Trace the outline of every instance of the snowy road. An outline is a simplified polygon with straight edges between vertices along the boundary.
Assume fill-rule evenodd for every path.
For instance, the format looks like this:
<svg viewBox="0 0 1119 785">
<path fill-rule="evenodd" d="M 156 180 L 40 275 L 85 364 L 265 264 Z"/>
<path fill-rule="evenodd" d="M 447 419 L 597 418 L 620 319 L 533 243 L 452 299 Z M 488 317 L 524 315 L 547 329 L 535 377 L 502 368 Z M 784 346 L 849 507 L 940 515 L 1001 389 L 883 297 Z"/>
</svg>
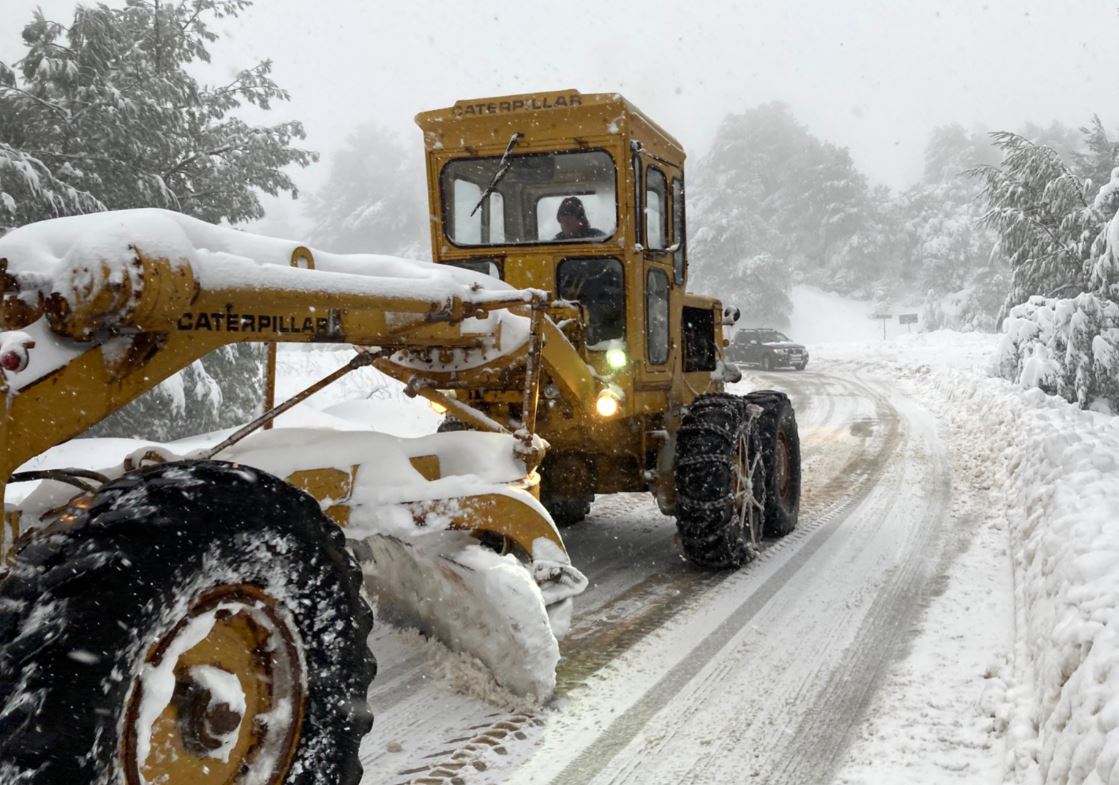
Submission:
<svg viewBox="0 0 1119 785">
<path fill-rule="evenodd" d="M 674 526 L 645 494 L 601 497 L 588 520 L 564 532 L 573 560 L 591 580 L 563 649 L 557 702 L 542 711 L 510 704 L 505 708 L 450 690 L 447 682 L 473 682 L 468 664 L 453 661 L 416 637 L 383 627 L 371 641 L 383 666 L 369 697 L 378 720 L 363 747 L 367 785 L 386 783 L 722 783 L 756 777 L 758 782 L 828 783 L 885 667 L 903 648 L 932 577 L 941 569 L 944 534 L 951 507 L 950 465 L 934 419 L 920 406 L 885 384 L 848 373 L 803 372 L 757 376 L 756 383 L 789 390 L 801 428 L 805 483 L 799 528 L 785 540 L 769 542 L 761 558 L 737 573 L 711 575 L 684 563 L 673 540 Z"/>
</svg>

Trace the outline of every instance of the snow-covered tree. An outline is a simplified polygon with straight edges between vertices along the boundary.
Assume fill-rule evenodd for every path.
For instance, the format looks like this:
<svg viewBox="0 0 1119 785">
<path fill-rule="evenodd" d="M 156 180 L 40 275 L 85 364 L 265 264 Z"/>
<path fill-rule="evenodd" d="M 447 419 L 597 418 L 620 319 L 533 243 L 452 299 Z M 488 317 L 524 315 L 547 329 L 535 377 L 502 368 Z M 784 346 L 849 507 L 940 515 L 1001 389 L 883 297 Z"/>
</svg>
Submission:
<svg viewBox="0 0 1119 785">
<path fill-rule="evenodd" d="M 998 354 L 998 371 L 1024 386 L 1035 386 L 1083 406 L 1119 414 L 1119 168 L 1114 168 L 1117 149 L 1096 117 L 1091 125 L 1083 129 L 1085 149 L 1070 156 L 1072 164 L 1066 164 L 1052 148 L 1040 148 L 1019 138 L 1007 138 L 1008 147 L 1022 160 L 1004 162 L 1003 171 L 984 170 L 991 210 L 1004 242 L 1019 250 L 1019 259 L 1028 262 L 1015 271 L 1017 288 L 1010 295 L 1033 295 L 1009 309 Z M 1044 287 L 1061 282 L 1057 291 L 1044 296 Z M 1107 185 L 1096 186 L 1109 173 Z"/>
<path fill-rule="evenodd" d="M 1089 269 L 1089 283 L 1091 291 L 1119 303 L 1119 207 L 1116 203 L 1119 198 L 1119 166 L 1112 170 L 1110 181 L 1098 192 L 1094 206 L 1099 211 L 1105 213 L 1111 212 L 1113 217 L 1102 232 L 1093 247 L 1094 252 Z"/>
<path fill-rule="evenodd" d="M 844 233 L 831 252 L 829 278 L 836 289 L 865 298 L 877 292 L 895 292 L 898 287 L 899 262 L 903 253 L 903 237 L 900 227 L 901 216 L 894 195 L 884 186 L 876 186 L 851 205 L 849 219 L 851 231 Z"/>
<path fill-rule="evenodd" d="M 227 85 L 201 85 L 188 70 L 195 61 L 209 61 L 208 45 L 218 38 L 208 25 L 215 19 L 237 14 L 251 3 L 247 0 L 190 0 L 173 4 L 155 0 L 128 0 L 123 8 L 78 7 L 69 26 L 45 19 L 39 10 L 22 32 L 27 51 L 15 67 L 0 71 L 0 142 L 32 160 L 59 182 L 92 196 L 107 208 L 166 207 L 209 221 L 235 223 L 262 217 L 258 191 L 274 194 L 297 191 L 284 166 L 310 164 L 316 155 L 292 145 L 304 136 L 302 124 L 292 121 L 270 126 L 252 126 L 233 114 L 246 103 L 268 110 L 273 102 L 287 100 L 289 95 L 271 80 L 269 60 L 239 72 Z M 47 210 L 34 218 L 51 217 L 59 212 Z"/>
<path fill-rule="evenodd" d="M 426 184 L 420 145 L 406 146 L 391 132 L 373 125 L 363 125 L 353 131 L 342 148 L 332 155 L 330 177 L 325 185 L 308 199 L 307 212 L 314 222 L 310 239 L 317 245 L 339 252 L 380 252 L 416 258 L 430 256 L 430 244 Z"/>
<path fill-rule="evenodd" d="M 285 166 L 307 166 L 317 155 L 294 145 L 305 135 L 298 121 L 256 127 L 236 115 L 247 104 L 266 110 L 289 95 L 271 79 L 268 60 L 238 73 L 225 85 L 203 85 L 191 73 L 192 64 L 210 61 L 208 46 L 218 39 L 212 23 L 247 9 L 251 0 L 127 0 L 122 7 L 78 6 L 69 25 L 49 20 L 38 10 L 22 31 L 26 51 L 14 67 L 0 66 L 0 228 L 83 211 L 163 206 L 212 222 L 242 222 L 263 216 L 258 194 L 297 193 Z M 261 373 L 258 350 L 241 347 L 205 359 L 182 379 L 162 385 L 151 400 L 139 402 L 101 424 L 99 432 L 173 437 L 214 425 L 233 424 L 234 418 L 260 407 L 261 384 L 237 384 L 237 375 Z M 240 369 L 230 374 L 228 361 Z"/>
<path fill-rule="evenodd" d="M 0 141 L 0 235 L 13 228 L 49 216 L 57 216 L 96 211 L 105 209 L 103 203 L 87 192 L 79 190 L 56 177 L 40 160 L 12 147 Z"/>
<path fill-rule="evenodd" d="M 778 259 L 768 254 L 760 254 L 736 262 L 726 278 L 727 288 L 722 296 L 726 304 L 738 307 L 742 312 L 742 326 L 773 327 L 786 327 L 789 323 L 789 316 L 792 310 L 792 303 L 790 297 L 791 284 L 783 263 Z"/>
<path fill-rule="evenodd" d="M 787 284 L 803 280 L 848 292 L 863 288 L 868 273 L 876 277 L 882 267 L 890 264 L 886 238 L 893 233 L 887 199 L 870 187 L 845 149 L 821 141 L 804 129 L 786 105 L 772 102 L 725 118 L 718 131 L 711 152 L 694 167 L 690 186 L 692 231 L 690 255 L 697 287 L 727 292 L 727 299 L 752 299 L 752 295 L 727 288 L 736 285 L 736 273 L 747 261 L 766 256 L 765 267 Z"/>
<path fill-rule="evenodd" d="M 981 166 L 973 171 L 982 181 L 987 208 L 982 221 L 998 233 L 1001 252 L 1007 257 L 1012 273 L 1010 290 L 1005 301 L 1005 309 L 1024 302 L 1032 295 L 1054 296 L 1086 290 L 1088 274 L 1085 264 L 1107 218 L 1094 207 L 1092 185 L 1070 168 L 1054 148 L 1036 144 L 1022 136 L 1008 132 L 995 132 L 992 137 L 1005 156 L 1000 166 Z"/>
<path fill-rule="evenodd" d="M 998 162 L 999 154 L 985 134 L 966 130 L 957 124 L 935 128 L 926 147 L 924 173 L 921 181 L 903 193 L 898 200 L 903 230 L 900 274 L 904 287 L 913 296 L 924 299 L 924 327 L 931 329 L 941 328 L 994 330 L 999 309 L 1006 294 L 1008 271 L 1004 257 L 997 250 L 997 236 L 992 229 L 981 224 L 984 211 L 980 183 L 965 174 L 969 169 Z"/>
<path fill-rule="evenodd" d="M 1074 151 L 1069 157 L 1077 174 L 1085 180 L 1085 191 L 1093 194 L 1111 181 L 1113 171 L 1119 163 L 1119 144 L 1110 139 L 1098 115 L 1094 115 L 1090 123 L 1080 129 L 1083 140 L 1083 149 Z M 1105 205 L 1097 205 L 1105 214 L 1112 214 L 1119 205 L 1119 196 L 1109 190 L 1109 196 L 1113 201 Z"/>
</svg>

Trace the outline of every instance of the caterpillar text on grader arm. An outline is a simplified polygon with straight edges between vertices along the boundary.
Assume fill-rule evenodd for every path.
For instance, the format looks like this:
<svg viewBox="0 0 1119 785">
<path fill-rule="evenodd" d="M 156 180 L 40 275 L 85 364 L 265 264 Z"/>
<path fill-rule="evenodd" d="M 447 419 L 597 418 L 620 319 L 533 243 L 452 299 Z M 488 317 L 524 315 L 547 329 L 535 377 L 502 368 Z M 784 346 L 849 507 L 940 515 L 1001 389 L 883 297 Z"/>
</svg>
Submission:
<svg viewBox="0 0 1119 785">
<path fill-rule="evenodd" d="M 377 434 L 258 430 L 269 414 L 209 450 L 178 456 L 159 446 L 138 450 L 117 470 L 18 471 L 9 481 L 43 480 L 21 503 L 5 505 L 6 549 L 19 546 L 0 584 L 0 781 L 35 783 L 357 783 L 357 745 L 371 723 L 364 694 L 375 667 L 365 643 L 371 622 L 349 541 L 377 595 L 404 606 L 450 645 L 485 654 L 497 680 L 542 699 L 552 690 L 558 651 L 552 631 L 586 581 L 571 565 L 554 525 L 580 520 L 595 493 L 652 489 L 663 511 L 676 516 L 685 556 L 704 567 L 737 567 L 753 558 L 763 535 L 780 536 L 795 527 L 799 497 L 799 451 L 794 413 L 782 393 L 726 394 L 723 385 L 739 376 L 721 361 L 726 311 L 718 300 L 687 294 L 682 149 L 622 97 L 564 92 L 471 101 L 419 116 L 427 150 L 435 265 L 367 256 L 336 256 L 158 211 L 135 211 L 42 222 L 0 237 L 0 362 L 5 413 L 0 420 L 0 478 L 7 478 L 30 458 L 75 435 L 212 349 L 239 341 L 346 343 L 358 349 L 349 369 L 372 363 L 447 411 L 452 431 L 406 441 Z M 516 582 L 497 602 L 450 620 L 460 594 L 493 594 L 486 567 Z"/>
</svg>

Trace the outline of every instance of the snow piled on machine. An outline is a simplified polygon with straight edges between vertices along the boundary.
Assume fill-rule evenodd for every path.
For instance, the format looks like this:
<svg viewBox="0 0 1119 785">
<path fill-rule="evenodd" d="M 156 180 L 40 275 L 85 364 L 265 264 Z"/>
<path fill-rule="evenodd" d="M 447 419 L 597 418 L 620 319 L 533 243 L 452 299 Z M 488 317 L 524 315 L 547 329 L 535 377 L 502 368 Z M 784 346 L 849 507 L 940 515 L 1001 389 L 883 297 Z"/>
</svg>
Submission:
<svg viewBox="0 0 1119 785">
<path fill-rule="evenodd" d="M 133 273 L 129 270 L 138 249 L 150 257 L 166 258 L 173 263 L 194 265 L 203 288 L 245 287 L 249 289 L 276 286 L 290 290 L 326 293 L 366 293 L 388 297 L 410 298 L 416 296 L 448 299 L 455 295 L 477 302 L 503 298 L 516 291 L 493 277 L 445 266 L 377 254 L 334 254 L 312 250 L 315 270 L 329 275 L 305 276 L 292 266 L 292 251 L 301 245 L 292 241 L 251 234 L 228 227 L 211 224 L 171 211 L 145 208 L 58 218 L 21 227 L 0 238 L 0 255 L 9 259 L 9 272 L 18 273 L 30 281 L 98 285 L 89 276 L 89 267 L 96 262 L 109 266 L 111 280 L 122 280 Z M 376 279 L 362 283 L 345 276 L 352 275 Z M 476 283 L 480 291 L 471 291 Z"/>
<path fill-rule="evenodd" d="M 909 336 L 875 345 L 819 346 L 824 365 L 837 360 L 905 379 L 918 397 L 943 410 L 953 431 L 972 437 L 962 448 L 979 461 L 996 461 L 991 499 L 1002 504 L 993 512 L 1004 517 L 1014 577 L 1015 639 L 1010 666 L 986 677 L 987 690 L 976 698 L 976 711 L 987 712 L 1006 733 L 1005 780 L 1026 785 L 1119 782 L 1119 528 L 1119 418 L 1083 409 L 1042 393 L 992 376 L 991 355 L 996 336 L 942 332 Z M 1001 683 L 997 696 L 990 688 Z"/>
<path fill-rule="evenodd" d="M 71 300 L 93 301 L 108 287 L 128 286 L 135 293 L 143 286 L 135 262 L 138 252 L 149 258 L 166 258 L 176 270 L 188 266 L 202 290 L 282 290 L 324 295 L 346 295 L 429 300 L 438 308 L 456 298 L 475 305 L 520 298 L 528 302 L 535 292 L 515 289 L 491 276 L 448 266 L 375 254 L 333 254 L 309 249 L 314 261 L 314 273 L 292 266 L 292 253 L 303 246 L 294 241 L 258 236 L 227 227 L 213 225 L 168 210 L 136 209 L 54 219 L 24 226 L 0 238 L 0 259 L 7 259 L 7 272 L 19 282 L 20 296 L 30 307 L 53 293 Z M 464 320 L 465 333 L 492 336 L 496 343 L 468 357 L 459 349 L 448 361 L 455 368 L 475 367 L 516 351 L 528 340 L 528 319 L 502 310 Z M 18 390 L 63 365 L 89 347 L 84 344 L 52 336 L 44 318 L 25 328 L 29 338 L 37 343 L 27 370 L 9 375 L 9 383 Z M 423 318 L 423 314 L 399 315 L 398 319 Z M 111 352 L 111 341 L 103 349 Z"/>
</svg>

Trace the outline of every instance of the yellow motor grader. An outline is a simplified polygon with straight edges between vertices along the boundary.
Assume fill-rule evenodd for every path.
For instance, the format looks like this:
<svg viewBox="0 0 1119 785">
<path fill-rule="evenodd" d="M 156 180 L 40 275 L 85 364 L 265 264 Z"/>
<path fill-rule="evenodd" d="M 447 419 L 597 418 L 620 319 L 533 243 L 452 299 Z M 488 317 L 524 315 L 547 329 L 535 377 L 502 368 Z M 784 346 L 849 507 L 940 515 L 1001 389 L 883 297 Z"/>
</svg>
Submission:
<svg viewBox="0 0 1119 785">
<path fill-rule="evenodd" d="M 0 238 L 0 395 L 0 482 L 6 481 L 0 580 L 0 783 L 358 783 L 358 743 L 372 723 L 365 693 L 377 667 L 366 643 L 373 619 L 362 588 L 409 606 L 429 629 L 465 649 L 513 618 L 511 651 L 488 651 L 495 678 L 513 689 L 547 698 L 558 655 L 547 612 L 556 623 L 585 584 L 555 527 L 582 519 L 595 493 L 651 489 L 665 512 L 676 516 L 684 554 L 699 565 L 732 569 L 754 557 L 763 535 L 780 536 L 795 527 L 799 495 L 799 450 L 793 409 L 781 393 L 726 394 L 723 386 L 739 375 L 721 361 L 726 310 L 717 300 L 688 295 L 682 149 L 621 96 L 561 92 L 464 102 L 417 117 L 426 141 L 435 265 L 370 255 L 341 256 L 149 209 L 32 223 Z M 75 436 L 213 349 L 238 342 L 347 344 L 356 351 L 347 365 L 244 427 L 191 450 L 144 444 L 115 466 L 35 468 L 29 460 Z M 448 413 L 445 432 L 417 439 L 267 427 L 276 416 L 346 373 L 371 364 Z M 497 613 L 470 619 L 473 641 L 440 617 L 494 559 L 525 578 Z M 432 536 L 459 549 L 453 558 L 429 548 Z M 26 481 L 39 484 L 22 498 L 12 491 Z"/>
</svg>

